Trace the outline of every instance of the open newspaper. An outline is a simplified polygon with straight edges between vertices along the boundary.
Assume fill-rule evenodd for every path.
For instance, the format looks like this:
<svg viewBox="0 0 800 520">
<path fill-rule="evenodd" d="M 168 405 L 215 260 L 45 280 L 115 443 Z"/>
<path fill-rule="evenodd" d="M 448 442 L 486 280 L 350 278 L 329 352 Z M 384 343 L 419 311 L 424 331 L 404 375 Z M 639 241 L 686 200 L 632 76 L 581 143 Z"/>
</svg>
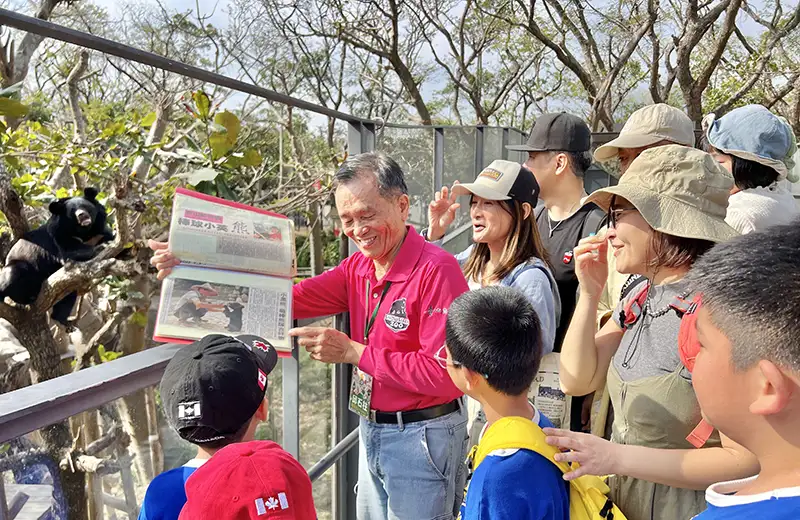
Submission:
<svg viewBox="0 0 800 520">
<path fill-rule="evenodd" d="M 267 340 L 279 351 L 288 352 L 292 350 L 288 335 L 291 318 L 292 277 L 296 274 L 293 222 L 285 216 L 180 188 L 175 193 L 169 237 L 170 249 L 182 261 L 163 282 L 154 336 L 157 341 L 193 341 L 209 334 L 255 334 Z"/>
</svg>

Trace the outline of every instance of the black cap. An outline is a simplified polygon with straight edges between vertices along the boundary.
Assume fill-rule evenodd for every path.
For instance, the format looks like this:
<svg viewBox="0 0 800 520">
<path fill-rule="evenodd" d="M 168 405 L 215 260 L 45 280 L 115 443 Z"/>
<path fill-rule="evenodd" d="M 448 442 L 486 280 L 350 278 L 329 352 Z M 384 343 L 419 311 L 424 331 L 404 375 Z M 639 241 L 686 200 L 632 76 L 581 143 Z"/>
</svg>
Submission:
<svg viewBox="0 0 800 520">
<path fill-rule="evenodd" d="M 522 145 L 510 145 L 505 148 L 514 151 L 552 151 L 575 152 L 585 152 L 591 150 L 591 132 L 588 126 L 581 118 L 564 112 L 543 114 L 536 119 L 526 144 Z"/>
<path fill-rule="evenodd" d="M 164 411 L 168 422 L 183 439 L 198 445 L 223 439 L 231 439 L 253 416 L 264 399 L 267 387 L 267 376 L 276 366 L 278 359 L 277 352 L 271 344 L 262 338 L 251 335 L 230 336 L 215 334 L 207 336 L 179 350 L 167 366 L 161 381 L 160 390 Z"/>
</svg>

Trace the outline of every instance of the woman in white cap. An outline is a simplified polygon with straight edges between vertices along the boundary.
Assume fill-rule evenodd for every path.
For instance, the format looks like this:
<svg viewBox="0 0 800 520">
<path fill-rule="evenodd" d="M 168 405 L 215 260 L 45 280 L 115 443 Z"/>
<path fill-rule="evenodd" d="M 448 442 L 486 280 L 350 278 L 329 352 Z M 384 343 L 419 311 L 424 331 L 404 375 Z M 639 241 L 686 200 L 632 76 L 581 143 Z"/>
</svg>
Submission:
<svg viewBox="0 0 800 520">
<path fill-rule="evenodd" d="M 783 180 L 798 181 L 796 172 L 791 171 L 793 164 L 792 156 L 797 150 L 792 128 L 783 120 L 761 105 L 752 104 L 735 109 L 718 119 L 711 113 L 703 121 L 705 148 L 724 167 L 734 176 L 735 185 L 731 192 L 726 221 L 743 235 L 772 225 L 790 223 L 798 213 L 798 207 L 791 192 L 780 185 Z"/>
<path fill-rule="evenodd" d="M 451 191 L 444 187 L 429 205 L 429 227 L 427 231 L 427 240 L 438 241 L 443 237 L 447 228 L 453 221 L 460 204 L 455 201 L 459 195 L 469 195 L 474 244 L 456 256 L 472 289 L 490 285 L 503 285 L 518 288 L 529 298 L 541 321 L 544 347 L 543 355 L 552 352 L 560 307 L 559 295 L 537 227 L 533 210 L 537 203 L 539 189 L 535 178 L 530 170 L 516 162 L 496 160 L 481 172 L 472 184 L 455 184 Z"/>
<path fill-rule="evenodd" d="M 581 463 L 575 474 L 614 474 L 608 479 L 612 498 L 629 520 L 671 520 L 691 518 L 705 508 L 703 490 L 718 480 L 733 480 L 757 473 L 758 465 L 751 453 L 718 434 L 707 435 L 703 447 L 691 437 L 702 417 L 691 381 L 691 374 L 680 357 L 678 339 L 683 313 L 676 310 L 676 302 L 686 302 L 693 297 L 683 279 L 696 259 L 714 245 L 739 234 L 724 221 L 733 179 L 708 153 L 673 144 L 647 150 L 634 160 L 618 185 L 596 191 L 588 199 L 609 212 L 609 229 L 606 235 L 586 238 L 575 250 L 576 268 L 581 290 L 576 310 L 561 350 L 561 387 L 569 394 L 579 395 L 596 390 L 606 379 L 614 411 L 611 442 L 595 436 L 563 431 L 548 431 L 548 442 L 572 451 L 558 455 L 559 460 Z M 641 274 L 649 280 L 641 292 L 627 296 L 616 309 L 611 319 L 596 333 L 595 322 L 598 301 L 607 277 L 607 248 L 612 247 L 619 272 Z"/>
<path fill-rule="evenodd" d="M 453 221 L 460 204 L 455 201 L 459 195 L 469 195 L 474 244 L 456 256 L 472 291 L 491 284 L 515 287 L 525 294 L 539 316 L 542 331 L 543 355 L 553 352 L 557 325 L 560 315 L 560 299 L 556 282 L 547 260 L 547 254 L 539 235 L 534 213 L 538 198 L 539 186 L 531 171 L 516 162 L 496 160 L 481 172 L 472 184 L 455 184 L 451 191 L 444 187 L 429 205 L 429 227 L 427 231 L 427 240 L 438 241 L 443 237 L 447 228 Z M 468 398 L 468 428 L 473 443 L 477 442 L 485 420 L 477 401 Z"/>
</svg>

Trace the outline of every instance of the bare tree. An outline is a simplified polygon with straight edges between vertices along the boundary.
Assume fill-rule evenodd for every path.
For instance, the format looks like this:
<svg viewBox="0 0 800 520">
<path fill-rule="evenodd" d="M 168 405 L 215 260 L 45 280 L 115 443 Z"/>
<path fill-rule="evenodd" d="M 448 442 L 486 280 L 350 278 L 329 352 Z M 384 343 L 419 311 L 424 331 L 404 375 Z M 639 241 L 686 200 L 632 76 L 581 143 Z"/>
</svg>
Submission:
<svg viewBox="0 0 800 520">
<path fill-rule="evenodd" d="M 588 2 L 577 0 L 561 1 L 557 0 L 505 0 L 486 12 L 510 25 L 523 28 L 534 38 L 551 51 L 554 57 L 573 73 L 585 91 L 590 108 L 589 121 L 593 130 L 598 130 L 601 126 L 608 130 L 613 130 L 613 87 L 644 36 L 649 32 L 657 17 L 659 3 L 655 0 L 623 2 L 606 6 L 604 11 Z"/>
</svg>

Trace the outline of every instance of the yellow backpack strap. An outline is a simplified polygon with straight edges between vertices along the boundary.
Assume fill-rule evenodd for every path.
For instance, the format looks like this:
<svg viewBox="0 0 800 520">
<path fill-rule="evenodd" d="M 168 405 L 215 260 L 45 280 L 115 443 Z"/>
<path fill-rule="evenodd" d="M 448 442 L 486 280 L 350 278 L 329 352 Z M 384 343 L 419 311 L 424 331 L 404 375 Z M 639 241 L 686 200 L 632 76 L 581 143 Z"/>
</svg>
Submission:
<svg viewBox="0 0 800 520">
<path fill-rule="evenodd" d="M 501 449 L 527 449 L 540 454 L 556 465 L 563 472 L 568 472 L 571 468 L 565 463 L 555 461 L 554 456 L 558 452 L 558 448 L 545 443 L 545 435 L 540 427 L 528 418 L 520 417 L 504 417 L 487 428 L 480 442 L 474 449 L 470 456 L 473 470 L 493 451 Z"/>
</svg>

